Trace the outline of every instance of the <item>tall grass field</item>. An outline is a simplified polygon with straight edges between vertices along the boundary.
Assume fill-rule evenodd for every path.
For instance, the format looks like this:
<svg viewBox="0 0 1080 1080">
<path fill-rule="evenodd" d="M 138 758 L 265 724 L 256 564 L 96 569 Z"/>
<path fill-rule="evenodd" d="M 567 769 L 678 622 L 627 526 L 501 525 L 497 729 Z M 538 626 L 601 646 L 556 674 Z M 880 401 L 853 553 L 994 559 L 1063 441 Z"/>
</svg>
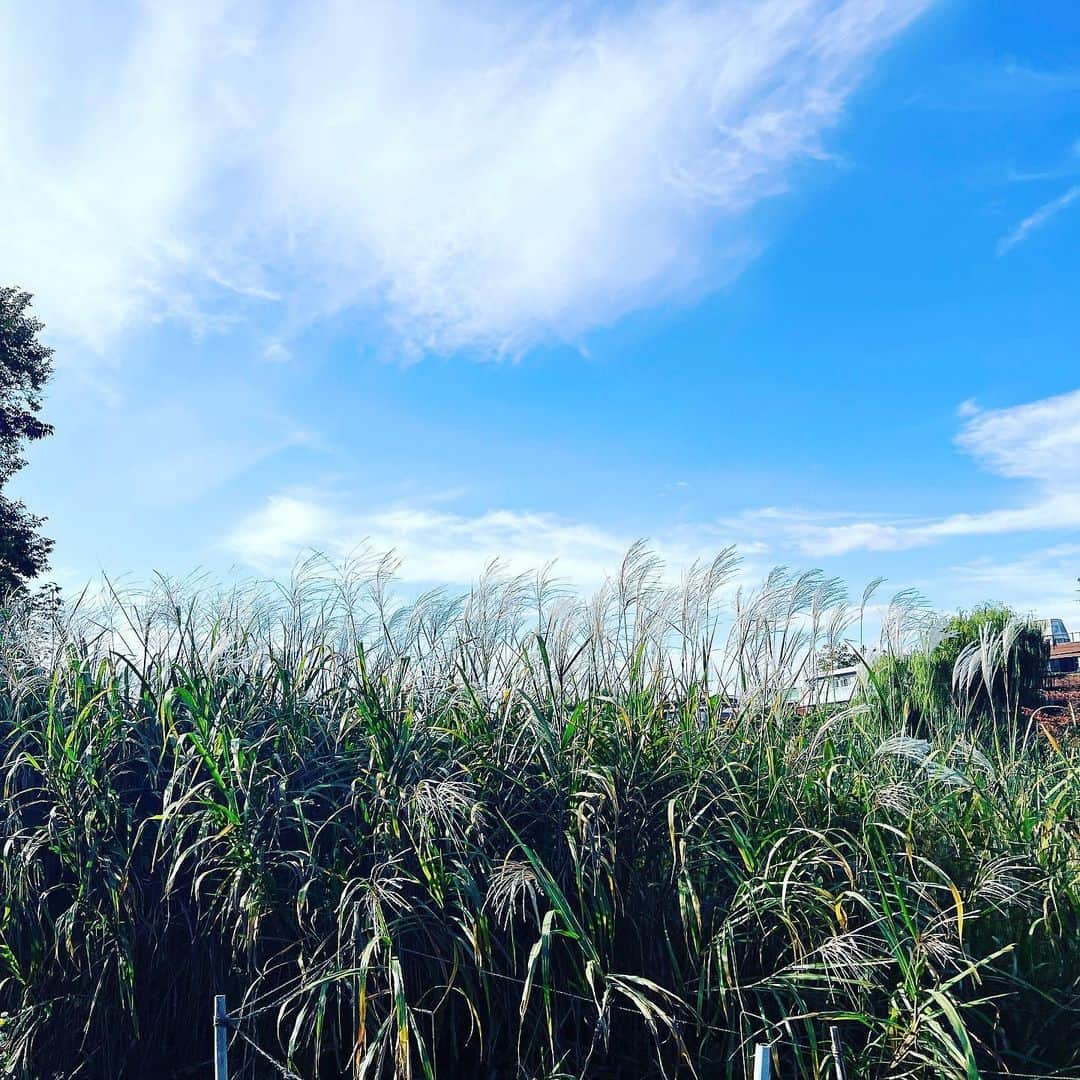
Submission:
<svg viewBox="0 0 1080 1080">
<path fill-rule="evenodd" d="M 9 606 L 0 625 L 0 1075 L 21 1078 L 211 1077 L 212 996 L 228 1000 L 231 1076 L 357 1078 L 749 1077 L 755 1043 L 770 1043 L 775 1078 L 838 1076 L 828 1029 L 836 1028 L 847 1078 L 1080 1076 L 1080 742 L 1066 725 L 1042 723 L 1030 672 L 1042 639 L 1021 621 L 987 622 L 951 654 L 914 598 L 848 600 L 835 580 L 777 570 L 759 587 L 738 589 L 731 552 L 671 583 L 659 561 L 638 546 L 600 594 L 585 601 L 541 576 L 486 575 L 470 592 L 396 599 L 391 561 L 300 568 L 290 586 L 214 589 L 164 582 L 138 596 L 116 590 L 57 615 Z M 872 622 L 875 646 L 850 703 L 824 704 L 810 678 L 845 639 L 857 642 Z"/>
</svg>

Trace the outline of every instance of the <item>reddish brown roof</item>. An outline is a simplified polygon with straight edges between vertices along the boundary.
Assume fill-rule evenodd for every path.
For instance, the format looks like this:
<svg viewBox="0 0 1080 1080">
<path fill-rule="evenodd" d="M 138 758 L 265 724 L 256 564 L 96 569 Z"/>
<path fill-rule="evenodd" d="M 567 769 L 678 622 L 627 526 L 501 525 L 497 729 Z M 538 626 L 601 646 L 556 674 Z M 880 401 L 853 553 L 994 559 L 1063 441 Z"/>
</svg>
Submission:
<svg viewBox="0 0 1080 1080">
<path fill-rule="evenodd" d="M 1052 645 L 1050 652 L 1051 659 L 1075 656 L 1080 656 L 1080 641 Z"/>
</svg>

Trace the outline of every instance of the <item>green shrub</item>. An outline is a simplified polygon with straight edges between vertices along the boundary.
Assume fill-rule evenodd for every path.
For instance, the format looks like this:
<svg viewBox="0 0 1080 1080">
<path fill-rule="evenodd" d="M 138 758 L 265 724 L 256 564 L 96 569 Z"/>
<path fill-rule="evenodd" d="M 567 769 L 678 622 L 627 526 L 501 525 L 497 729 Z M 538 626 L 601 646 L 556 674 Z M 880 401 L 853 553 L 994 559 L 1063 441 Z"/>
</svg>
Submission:
<svg viewBox="0 0 1080 1080">
<path fill-rule="evenodd" d="M 1021 711 L 1038 705 L 1047 667 L 1048 651 L 1040 627 L 1018 618 L 1009 608 L 989 604 L 951 617 L 939 631 L 935 644 L 900 653 L 887 651 L 873 663 L 870 681 L 871 699 L 908 732 L 924 735 L 956 711 L 970 720 L 1009 721 L 1014 729 L 1018 728 Z"/>
<path fill-rule="evenodd" d="M 1048 648 L 1039 625 L 1021 619 L 1006 606 L 986 605 L 953 617 L 946 626 L 941 641 L 931 653 L 938 683 L 950 682 L 959 705 L 969 713 L 979 712 L 1008 717 L 1022 707 L 1031 707 L 1037 703 L 1047 670 Z"/>
</svg>

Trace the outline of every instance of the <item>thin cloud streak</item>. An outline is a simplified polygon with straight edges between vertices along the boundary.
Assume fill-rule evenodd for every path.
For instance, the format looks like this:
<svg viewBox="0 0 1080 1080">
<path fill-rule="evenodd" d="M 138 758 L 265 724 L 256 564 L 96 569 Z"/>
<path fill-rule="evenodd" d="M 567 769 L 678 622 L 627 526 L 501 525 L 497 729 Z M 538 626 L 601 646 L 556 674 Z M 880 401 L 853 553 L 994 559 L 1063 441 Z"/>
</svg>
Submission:
<svg viewBox="0 0 1080 1080">
<path fill-rule="evenodd" d="M 936 593 L 960 603 L 976 602 L 990 596 L 1007 600 L 1016 608 L 1049 617 L 1063 617 L 1071 630 L 1080 629 L 1080 612 L 1077 608 L 1077 569 L 1080 564 L 1080 544 L 1062 544 L 1027 553 L 1014 559 L 1003 560 L 986 557 L 950 567 L 947 578 L 934 584 Z"/>
<path fill-rule="evenodd" d="M 1031 233 L 1041 228 L 1080 197 L 1080 184 L 1073 186 L 1061 196 L 1049 201 L 1023 220 L 1000 241 L 997 247 L 997 253 L 999 257 L 1007 253 L 1025 241 Z"/>
<path fill-rule="evenodd" d="M 775 508 L 749 512 L 728 523 L 743 534 L 781 536 L 807 556 L 832 557 L 859 551 L 900 551 L 923 547 L 954 538 L 1080 528 L 1080 390 L 1013 407 L 981 411 L 969 398 L 957 412 L 966 421 L 955 439 L 957 446 L 994 475 L 1028 482 L 1027 498 L 1017 506 L 972 513 L 958 513 L 932 520 L 861 519 L 854 515 L 838 522 L 835 515 L 789 511 Z"/>
<path fill-rule="evenodd" d="M 805 554 L 822 557 L 845 555 L 855 551 L 900 551 L 923 547 L 952 538 L 1009 534 L 1033 531 L 1047 531 L 1080 527 L 1080 494 L 1064 493 L 1016 508 L 994 510 L 982 513 L 960 513 L 921 525 L 860 522 L 847 525 L 829 525 L 791 524 L 786 530 Z"/>
</svg>

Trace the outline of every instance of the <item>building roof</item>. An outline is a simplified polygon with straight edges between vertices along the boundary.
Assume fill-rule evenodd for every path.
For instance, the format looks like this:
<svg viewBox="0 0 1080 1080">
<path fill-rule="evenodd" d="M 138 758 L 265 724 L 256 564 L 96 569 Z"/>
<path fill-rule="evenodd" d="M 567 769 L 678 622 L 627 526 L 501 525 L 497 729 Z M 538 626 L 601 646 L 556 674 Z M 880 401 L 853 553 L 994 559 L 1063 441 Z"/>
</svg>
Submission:
<svg viewBox="0 0 1080 1080">
<path fill-rule="evenodd" d="M 836 680 L 843 677 L 860 675 L 864 668 L 859 665 L 848 666 L 835 668 L 828 671 L 823 671 L 815 673 L 812 677 L 815 681 L 825 681 Z"/>
<path fill-rule="evenodd" d="M 1057 659 L 1067 657 L 1080 656 L 1080 641 L 1071 641 L 1066 643 L 1056 644 L 1051 645 L 1050 654 L 1050 659 Z"/>
</svg>

